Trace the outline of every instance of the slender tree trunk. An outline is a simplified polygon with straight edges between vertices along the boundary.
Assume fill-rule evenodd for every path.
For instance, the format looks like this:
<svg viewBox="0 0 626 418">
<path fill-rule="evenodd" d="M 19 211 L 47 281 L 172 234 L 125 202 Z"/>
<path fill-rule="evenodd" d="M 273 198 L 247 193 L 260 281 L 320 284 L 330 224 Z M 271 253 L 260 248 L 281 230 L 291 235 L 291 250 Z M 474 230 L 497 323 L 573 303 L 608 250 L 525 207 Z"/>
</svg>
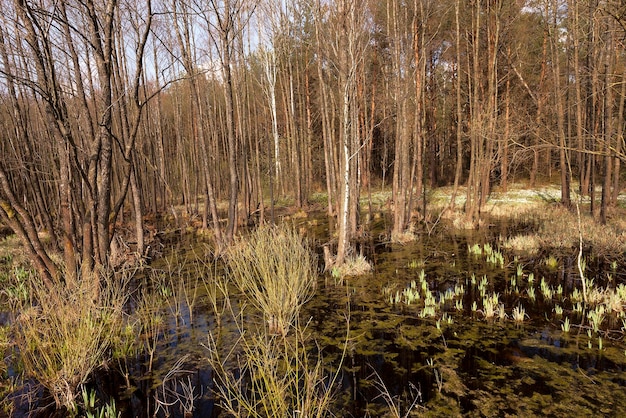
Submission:
<svg viewBox="0 0 626 418">
<path fill-rule="evenodd" d="M 461 70 L 461 36 L 459 14 L 460 14 L 461 0 L 456 0 L 455 5 L 455 23 L 456 67 L 455 88 L 456 110 L 456 165 L 453 189 L 450 204 L 450 208 L 454 210 L 456 203 L 456 197 L 461 177 L 463 165 L 463 145 L 462 141 L 463 135 L 463 111 L 462 107 Z"/>
<path fill-rule="evenodd" d="M 626 97 L 626 77 L 622 76 L 621 80 L 619 101 L 618 108 L 618 112 L 616 118 L 616 138 L 613 176 L 612 204 L 616 204 L 620 189 L 620 171 L 622 148 L 622 144 L 624 140 L 624 112 Z"/>
</svg>

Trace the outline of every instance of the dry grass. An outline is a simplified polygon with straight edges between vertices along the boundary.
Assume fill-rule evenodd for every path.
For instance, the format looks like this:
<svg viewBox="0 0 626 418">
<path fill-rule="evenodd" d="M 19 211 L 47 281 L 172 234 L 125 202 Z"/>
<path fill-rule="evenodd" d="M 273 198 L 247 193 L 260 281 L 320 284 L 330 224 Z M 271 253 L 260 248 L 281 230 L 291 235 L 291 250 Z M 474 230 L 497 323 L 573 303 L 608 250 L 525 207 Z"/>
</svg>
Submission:
<svg viewBox="0 0 626 418">
<path fill-rule="evenodd" d="M 360 254 L 361 255 L 351 255 L 347 257 L 343 264 L 335 266 L 331 269 L 331 273 L 334 278 L 338 280 L 342 280 L 347 277 L 352 276 L 358 276 L 368 274 L 373 268 L 371 263 L 364 255 Z"/>
<path fill-rule="evenodd" d="M 538 234 L 525 234 L 512 237 L 507 239 L 502 243 L 502 247 L 510 251 L 517 253 L 521 253 L 529 255 L 533 255 L 538 253 L 542 245 L 542 241 Z"/>
<path fill-rule="evenodd" d="M 34 274 L 29 281 L 31 299 L 21 307 L 21 312 L 14 325 L 15 340 L 26 375 L 32 377 L 49 391 L 54 399 L 57 408 L 65 407 L 69 411 L 76 411 L 76 400 L 80 393 L 80 388 L 87 380 L 92 372 L 107 359 L 110 343 L 121 325 L 122 308 L 126 298 L 123 282 L 116 278 L 110 277 L 100 289 L 98 301 L 93 299 L 94 292 L 89 280 L 83 280 L 75 287 L 67 287 L 60 283 L 52 288 L 47 287 Z"/>
<path fill-rule="evenodd" d="M 418 237 L 415 233 L 415 227 L 412 223 L 408 229 L 402 232 L 396 232 L 392 233 L 391 238 L 391 242 L 399 244 L 405 244 L 416 241 Z"/>
<path fill-rule="evenodd" d="M 522 220 L 527 223 L 536 225 L 536 232 L 513 237 L 504 241 L 502 246 L 512 251 L 530 254 L 535 254 L 541 249 L 569 249 L 576 248 L 579 243 L 579 232 L 577 214 L 562 206 L 551 204 L 527 212 Z M 626 250 L 626 231 L 623 227 L 622 217 L 616 215 L 608 221 L 606 225 L 602 225 L 588 214 L 582 214 L 581 231 L 584 245 L 590 247 L 596 255 L 622 255 Z"/>
</svg>

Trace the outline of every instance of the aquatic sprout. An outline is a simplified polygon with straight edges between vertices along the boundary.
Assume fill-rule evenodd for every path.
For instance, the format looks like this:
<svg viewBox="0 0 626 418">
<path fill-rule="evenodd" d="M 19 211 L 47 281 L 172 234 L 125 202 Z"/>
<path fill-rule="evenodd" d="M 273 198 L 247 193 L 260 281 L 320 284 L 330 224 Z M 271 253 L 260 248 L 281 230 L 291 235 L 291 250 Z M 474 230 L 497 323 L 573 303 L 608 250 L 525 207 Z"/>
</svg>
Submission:
<svg viewBox="0 0 626 418">
<path fill-rule="evenodd" d="M 424 297 L 425 303 L 425 305 L 435 306 L 436 304 L 435 298 L 432 293 L 428 288 L 427 290 Z"/>
<path fill-rule="evenodd" d="M 547 285 L 545 285 L 541 290 L 545 301 L 550 301 L 552 300 L 554 291 L 552 287 L 550 287 Z"/>
<path fill-rule="evenodd" d="M 562 297 L 563 292 L 563 288 L 562 284 L 559 284 L 557 287 L 557 288 L 556 292 L 559 297 Z"/>
<path fill-rule="evenodd" d="M 493 303 L 491 298 L 488 297 L 483 300 L 483 313 L 486 319 L 492 319 L 495 315 L 495 307 Z"/>
<path fill-rule="evenodd" d="M 517 280 L 516 276 L 511 276 L 510 279 L 510 285 L 512 288 L 516 287 L 517 281 Z"/>
<path fill-rule="evenodd" d="M 617 260 L 616 262 L 615 260 L 611 262 L 610 265 L 611 270 L 616 271 L 617 269 Z"/>
<path fill-rule="evenodd" d="M 459 296 L 464 294 L 465 292 L 464 285 L 462 284 L 458 285 L 455 285 L 455 290 L 454 292 L 456 296 Z"/>
<path fill-rule="evenodd" d="M 542 293 L 545 301 L 547 301 L 547 302 L 552 300 L 554 292 L 553 288 L 549 287 L 544 287 L 546 288 L 542 289 Z"/>
<path fill-rule="evenodd" d="M 460 299 L 459 299 L 455 301 L 455 307 L 457 311 L 463 311 L 464 309 L 463 305 L 463 301 Z"/>
<path fill-rule="evenodd" d="M 499 304 L 499 294 L 494 292 L 490 295 L 485 295 L 483 298 L 483 313 L 488 320 L 494 317 Z"/>
<path fill-rule="evenodd" d="M 579 301 L 574 305 L 573 310 L 575 313 L 582 314 L 583 310 L 582 302 Z"/>
<path fill-rule="evenodd" d="M 570 322 L 569 317 L 566 317 L 561 325 L 561 328 L 564 333 L 569 333 L 570 329 Z"/>
<path fill-rule="evenodd" d="M 501 302 L 498 306 L 498 316 L 501 321 L 505 320 L 507 316 L 505 310 L 505 305 L 502 303 Z"/>
<path fill-rule="evenodd" d="M 590 310 L 587 314 L 587 317 L 594 331 L 597 332 L 599 331 L 599 328 L 602 323 L 604 319 L 605 311 L 604 306 L 601 305 L 596 307 L 594 310 Z"/>
<path fill-rule="evenodd" d="M 501 268 L 504 268 L 505 263 L 504 261 L 504 257 L 500 251 L 493 251 L 488 255 L 486 259 L 487 263 L 492 264 Z"/>
<path fill-rule="evenodd" d="M 486 293 L 488 283 L 488 279 L 486 275 L 484 275 L 481 280 L 478 286 L 478 290 L 479 290 L 481 297 L 484 297 Z"/>
<path fill-rule="evenodd" d="M 522 277 L 523 275 L 523 266 L 521 264 L 517 264 L 516 269 L 516 273 L 517 277 Z"/>
<path fill-rule="evenodd" d="M 544 261 L 545 264 L 548 268 L 553 270 L 557 268 L 558 266 L 558 260 L 553 255 L 549 255 Z"/>
<path fill-rule="evenodd" d="M 483 250 L 479 244 L 473 244 L 471 247 L 468 243 L 468 250 L 469 254 L 476 256 L 482 255 L 483 251 Z"/>
<path fill-rule="evenodd" d="M 525 310 L 522 305 L 518 305 L 518 306 L 514 308 L 512 312 L 512 316 L 515 322 L 523 322 L 526 316 Z"/>
<path fill-rule="evenodd" d="M 529 272 L 528 279 L 528 283 L 530 284 L 534 283 L 534 274 L 532 271 L 530 274 Z"/>
<path fill-rule="evenodd" d="M 578 288 L 574 288 L 574 289 L 570 297 L 570 298 L 572 301 L 572 303 L 577 303 L 582 301 L 582 294 Z"/>
<path fill-rule="evenodd" d="M 408 262 L 407 266 L 409 269 L 413 269 L 422 268 L 425 264 L 425 262 L 423 260 L 413 259 Z"/>
<path fill-rule="evenodd" d="M 536 299 L 535 291 L 534 287 L 531 287 L 527 288 L 527 293 L 530 300 L 534 302 Z"/>
<path fill-rule="evenodd" d="M 599 351 L 602 351 L 603 349 L 603 341 L 601 336 L 599 336 L 598 339 L 598 347 Z"/>
<path fill-rule="evenodd" d="M 471 307 L 472 312 L 475 313 L 477 310 L 477 302 L 475 301 L 473 301 Z"/>
<path fill-rule="evenodd" d="M 82 393 L 83 406 L 85 410 L 85 415 L 88 417 L 116 417 L 121 416 L 121 412 L 118 412 L 115 401 L 113 398 L 103 406 L 96 406 L 97 395 L 95 389 L 87 390 L 86 386 L 82 386 L 81 394 Z M 70 411 L 72 416 L 77 413 L 77 409 Z"/>
<path fill-rule="evenodd" d="M 557 316 L 561 316 L 563 313 L 563 308 L 561 306 L 557 305 L 555 305 L 554 310 Z"/>
<path fill-rule="evenodd" d="M 431 306 L 426 306 L 420 311 L 419 316 L 420 318 L 433 317 L 436 315 L 436 314 L 434 306 L 430 305 Z"/>
<path fill-rule="evenodd" d="M 420 295 L 419 291 L 410 287 L 408 287 L 403 290 L 402 294 L 404 299 L 403 299 L 406 304 L 409 305 L 415 302 L 420 299 Z"/>
</svg>

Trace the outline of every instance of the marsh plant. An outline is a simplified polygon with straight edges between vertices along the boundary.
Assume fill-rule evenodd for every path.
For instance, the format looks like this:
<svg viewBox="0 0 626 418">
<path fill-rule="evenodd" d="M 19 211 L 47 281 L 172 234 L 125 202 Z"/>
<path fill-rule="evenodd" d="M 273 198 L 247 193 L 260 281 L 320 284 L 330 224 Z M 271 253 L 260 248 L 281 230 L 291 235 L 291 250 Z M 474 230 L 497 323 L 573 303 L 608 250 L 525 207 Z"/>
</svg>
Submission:
<svg viewBox="0 0 626 418">
<path fill-rule="evenodd" d="M 505 262 L 503 254 L 499 251 L 495 249 L 488 243 L 487 243 L 482 246 L 478 244 L 468 245 L 468 252 L 475 257 L 484 257 L 487 263 L 496 267 L 504 268 Z"/>
<path fill-rule="evenodd" d="M 526 318 L 527 317 L 526 312 L 524 307 L 520 305 L 519 305 L 513 309 L 512 314 L 513 320 L 518 323 L 522 323 Z"/>
<path fill-rule="evenodd" d="M 160 292 L 164 300 L 167 304 L 175 320 L 177 326 L 181 325 L 186 325 L 185 320 L 188 318 L 192 325 L 194 321 L 194 308 L 198 299 L 198 292 L 201 275 L 194 274 L 197 269 L 191 269 L 188 260 L 179 258 L 175 255 L 171 258 L 166 258 L 164 262 L 164 268 L 160 269 L 153 269 L 150 273 L 151 285 Z"/>
<path fill-rule="evenodd" d="M 97 405 L 97 400 L 96 393 L 93 389 L 89 391 L 83 386 L 81 391 L 85 418 L 119 418 L 121 415 L 121 411 L 118 411 L 116 405 L 114 398 L 102 406 Z M 78 411 L 74 412 L 78 415 Z"/>
<path fill-rule="evenodd" d="M 148 355 L 149 360 L 148 365 L 148 371 L 152 372 L 154 358 L 159 342 L 160 337 L 165 326 L 166 319 L 164 315 L 162 306 L 163 302 L 159 294 L 149 289 L 144 289 L 139 300 L 135 315 L 138 319 L 138 323 L 140 339 L 139 338 L 140 349 L 145 351 Z"/>
<path fill-rule="evenodd" d="M 552 270 L 556 270 L 557 269 L 559 264 L 558 260 L 555 256 L 551 255 L 544 259 L 544 263 L 546 266 L 547 267 Z"/>
<path fill-rule="evenodd" d="M 334 266 L 331 270 L 331 275 L 338 283 L 342 282 L 344 278 L 351 276 L 358 276 L 370 273 L 372 269 L 372 264 L 362 253 L 357 255 L 348 255 L 343 264 Z"/>
<path fill-rule="evenodd" d="M 372 375 L 367 380 L 372 381 L 374 386 L 379 394 L 377 398 L 382 398 L 388 409 L 387 416 L 394 418 L 406 418 L 410 417 L 420 409 L 423 408 L 420 404 L 422 401 L 422 394 L 418 387 L 409 381 L 409 392 L 404 396 L 393 396 L 390 392 L 382 377 L 373 369 Z"/>
<path fill-rule="evenodd" d="M 121 327 L 122 309 L 126 299 L 125 285 L 128 280 L 106 274 L 98 292 L 93 290 L 94 280 L 85 278 L 74 285 L 58 282 L 49 287 L 34 274 L 29 282 L 31 299 L 22 306 L 14 325 L 15 342 L 26 375 L 34 379 L 49 391 L 58 409 L 64 407 L 69 411 L 75 410 L 81 387 L 88 379 L 91 373 L 107 361 L 111 342 Z"/>
<path fill-rule="evenodd" d="M 267 226 L 263 225 L 251 232 L 248 236 L 238 239 L 227 252 L 226 257 L 227 266 L 230 272 L 230 279 L 246 297 L 250 304 L 256 308 L 263 315 L 270 333 L 286 335 L 296 319 L 302 305 L 312 298 L 317 277 L 313 252 L 297 231 L 287 226 Z"/>
<path fill-rule="evenodd" d="M 9 395 L 15 390 L 14 385 L 14 379 L 9 377 L 9 369 L 7 360 L 11 358 L 12 344 L 10 337 L 10 326 L 6 325 L 0 325 L 0 360 L 0 386 L 0 410 L 4 411 L 8 416 L 12 416 L 11 410 L 14 408 L 9 400 Z"/>
<path fill-rule="evenodd" d="M 311 339 L 307 330 L 296 321 L 292 327 L 292 331 L 289 336 L 272 334 L 263 329 L 260 333 L 240 329 L 240 337 L 235 344 L 225 348 L 209 334 L 208 348 L 210 353 L 209 361 L 215 372 L 215 384 L 214 389 L 220 400 L 220 406 L 229 416 L 246 417 L 322 417 L 331 416 L 331 410 L 341 369 L 341 363 L 335 372 L 328 372 L 321 356 L 321 350 Z M 341 362 L 345 357 L 347 344 L 345 344 Z"/>
<path fill-rule="evenodd" d="M 228 276 L 216 272 L 207 274 L 211 270 L 206 268 L 206 265 L 204 272 L 201 276 L 203 285 L 206 293 L 206 298 L 210 307 L 211 307 L 218 330 L 221 326 L 223 317 L 226 312 L 230 302 L 228 286 Z"/>
</svg>

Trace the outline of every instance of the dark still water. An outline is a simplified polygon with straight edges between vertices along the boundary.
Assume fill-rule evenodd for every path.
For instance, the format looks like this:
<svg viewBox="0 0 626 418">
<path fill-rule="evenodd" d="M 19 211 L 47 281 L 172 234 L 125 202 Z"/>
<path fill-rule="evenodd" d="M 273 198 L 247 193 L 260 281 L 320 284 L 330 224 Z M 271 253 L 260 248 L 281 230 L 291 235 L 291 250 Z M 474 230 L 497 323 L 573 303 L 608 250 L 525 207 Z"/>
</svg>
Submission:
<svg viewBox="0 0 626 418">
<path fill-rule="evenodd" d="M 406 416 L 626 416 L 626 346 L 624 342 L 626 291 L 622 266 L 607 260 L 586 259 L 587 303 L 583 302 L 581 281 L 575 254 L 548 254 L 520 257 L 498 251 L 499 236 L 515 233 L 508 228 L 495 228 L 459 233 L 442 228 L 440 232 L 404 245 L 391 245 L 378 236 L 360 244 L 359 250 L 374 264 L 372 273 L 357 277 L 320 276 L 314 298 L 304 306 L 301 317 L 311 357 L 320 358 L 328 375 L 336 375 L 333 408 L 334 415 L 347 417 Z M 220 268 L 209 264 L 202 245 L 181 245 L 168 261 L 153 264 L 153 273 L 138 280 L 137 288 L 146 287 L 161 295 L 147 327 L 128 329 L 136 334 L 136 344 L 95 377 L 88 385 L 102 399 L 114 398 L 123 417 L 179 416 L 210 417 L 221 416 L 214 392 L 214 375 L 209 363 L 209 333 L 215 346 L 225 352 L 236 345 L 246 323 L 259 323 L 259 318 L 234 290 L 226 300 L 202 276 L 221 277 Z M 225 365 L 237 376 L 238 364 L 234 361 Z M 18 409 L 17 417 L 27 413 Z"/>
</svg>

